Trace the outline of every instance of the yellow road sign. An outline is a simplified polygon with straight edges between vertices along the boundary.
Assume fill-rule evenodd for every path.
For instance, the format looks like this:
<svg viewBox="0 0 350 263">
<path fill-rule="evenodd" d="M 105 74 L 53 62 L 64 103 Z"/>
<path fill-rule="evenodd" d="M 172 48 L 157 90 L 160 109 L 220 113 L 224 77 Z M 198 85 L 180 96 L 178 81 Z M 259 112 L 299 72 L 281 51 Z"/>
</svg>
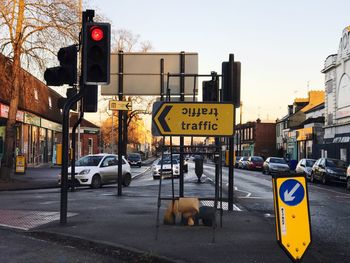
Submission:
<svg viewBox="0 0 350 263">
<path fill-rule="evenodd" d="M 128 101 L 124 101 L 110 100 L 109 103 L 109 109 L 112 110 L 131 111 L 132 109 L 132 102 Z"/>
<path fill-rule="evenodd" d="M 307 249 L 311 243 L 311 235 L 310 218 L 308 196 L 306 181 L 305 176 L 293 176 L 289 177 L 277 175 L 272 181 L 273 182 L 274 204 L 276 220 L 276 234 L 278 242 L 288 255 L 294 262 L 299 262 Z"/>
<path fill-rule="evenodd" d="M 165 136 L 171 135 L 180 136 L 233 136 L 234 130 L 233 125 L 234 105 L 227 103 L 220 103 L 180 102 L 157 102 L 153 104 L 153 117 L 152 134 L 158 136 L 162 135 Z"/>
</svg>

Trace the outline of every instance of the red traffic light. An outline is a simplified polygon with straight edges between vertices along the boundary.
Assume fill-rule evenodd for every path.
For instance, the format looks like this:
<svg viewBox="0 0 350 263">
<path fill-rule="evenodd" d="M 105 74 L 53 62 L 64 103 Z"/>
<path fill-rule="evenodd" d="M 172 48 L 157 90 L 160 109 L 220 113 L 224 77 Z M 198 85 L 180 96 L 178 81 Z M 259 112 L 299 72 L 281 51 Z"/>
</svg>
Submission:
<svg viewBox="0 0 350 263">
<path fill-rule="evenodd" d="M 99 41 L 103 39 L 104 35 L 104 34 L 103 30 L 100 27 L 96 26 L 92 26 L 90 30 L 91 34 L 91 38 L 95 41 Z"/>
</svg>

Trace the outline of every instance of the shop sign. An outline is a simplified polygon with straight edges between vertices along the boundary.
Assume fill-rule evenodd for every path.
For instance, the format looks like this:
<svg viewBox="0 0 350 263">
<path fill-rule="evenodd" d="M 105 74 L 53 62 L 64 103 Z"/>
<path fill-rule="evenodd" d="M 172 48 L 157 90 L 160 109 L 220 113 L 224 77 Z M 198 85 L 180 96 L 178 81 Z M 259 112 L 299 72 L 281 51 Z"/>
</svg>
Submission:
<svg viewBox="0 0 350 263">
<path fill-rule="evenodd" d="M 296 135 L 297 133 L 297 141 L 300 141 L 309 140 L 307 139 L 312 138 L 313 128 L 311 127 L 306 127 L 308 128 L 298 129 Z"/>
<path fill-rule="evenodd" d="M 26 112 L 24 114 L 24 122 L 28 124 L 39 126 L 40 126 L 40 117 L 34 115 Z"/>
<path fill-rule="evenodd" d="M 9 107 L 8 105 L 0 104 L 0 116 L 4 118 L 8 118 Z M 18 110 L 16 114 L 16 120 L 20 122 L 23 122 L 24 120 L 24 112 Z"/>
<path fill-rule="evenodd" d="M 97 130 L 92 130 L 84 129 L 84 134 L 99 134 L 99 131 Z"/>
<path fill-rule="evenodd" d="M 41 118 L 41 127 L 46 128 L 50 130 L 58 131 L 61 132 L 62 130 L 62 125 L 45 119 Z"/>
</svg>

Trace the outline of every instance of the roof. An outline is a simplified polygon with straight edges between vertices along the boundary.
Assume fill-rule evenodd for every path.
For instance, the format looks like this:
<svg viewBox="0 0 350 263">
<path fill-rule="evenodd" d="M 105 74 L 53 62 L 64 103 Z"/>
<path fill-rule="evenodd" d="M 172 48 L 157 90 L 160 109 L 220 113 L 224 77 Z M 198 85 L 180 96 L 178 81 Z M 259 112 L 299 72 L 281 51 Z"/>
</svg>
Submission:
<svg viewBox="0 0 350 263">
<path fill-rule="evenodd" d="M 93 128 L 100 129 L 100 127 L 87 120 L 83 118 L 80 124 L 81 127 Z M 70 126 L 72 127 L 78 120 L 78 113 L 71 112 L 70 119 Z"/>
<path fill-rule="evenodd" d="M 324 102 L 322 103 L 317 105 L 312 108 L 309 108 L 311 109 L 305 111 L 304 113 L 309 113 L 320 110 L 324 108 L 325 108 L 325 104 Z"/>
</svg>

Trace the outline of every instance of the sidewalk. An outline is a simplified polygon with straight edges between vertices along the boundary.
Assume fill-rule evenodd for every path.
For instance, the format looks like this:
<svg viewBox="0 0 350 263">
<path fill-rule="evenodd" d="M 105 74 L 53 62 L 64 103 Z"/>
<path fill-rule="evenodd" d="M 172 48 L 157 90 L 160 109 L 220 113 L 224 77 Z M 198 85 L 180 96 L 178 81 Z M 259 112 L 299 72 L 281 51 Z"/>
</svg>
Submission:
<svg viewBox="0 0 350 263">
<path fill-rule="evenodd" d="M 8 183 L 2 182 L 0 184 L 0 191 L 17 190 L 43 189 L 44 188 L 55 188 L 59 187 L 58 183 L 58 176 L 61 171 L 61 167 L 51 167 L 53 168 L 47 167 L 27 168 L 25 174 L 15 174 L 11 176 L 11 182 L 6 182 Z"/>
<path fill-rule="evenodd" d="M 163 215 L 168 201 L 162 201 L 159 230 L 156 227 L 158 186 L 153 184 L 144 186 L 135 185 L 124 189 L 123 196 L 116 196 L 115 192 L 104 192 L 105 200 L 97 200 L 85 198 L 86 205 L 76 201 L 76 197 L 72 197 L 75 201 L 68 204 L 69 212 L 78 214 L 68 218 L 66 225 L 60 225 L 57 221 L 36 230 L 35 233 L 44 237 L 70 239 L 81 242 L 90 242 L 90 244 L 102 244 L 112 249 L 122 249 L 130 252 L 129 258 L 123 258 L 128 262 L 135 262 L 132 256 L 141 254 L 151 256 L 162 262 L 206 262 L 210 263 L 241 262 L 260 262 L 279 263 L 291 262 L 278 246 L 275 239 L 274 219 L 258 216 L 251 212 L 243 211 L 224 212 L 222 229 L 220 225 L 220 216 L 217 212 L 218 226 L 215 230 L 211 227 L 206 227 L 201 224 L 197 226 L 163 225 Z M 197 196 L 207 196 L 214 191 L 211 183 L 198 184 L 194 182 L 187 182 L 185 187 L 198 192 Z M 168 196 L 171 192 L 169 183 L 163 190 Z M 152 260 L 147 262 L 156 262 Z"/>
</svg>

